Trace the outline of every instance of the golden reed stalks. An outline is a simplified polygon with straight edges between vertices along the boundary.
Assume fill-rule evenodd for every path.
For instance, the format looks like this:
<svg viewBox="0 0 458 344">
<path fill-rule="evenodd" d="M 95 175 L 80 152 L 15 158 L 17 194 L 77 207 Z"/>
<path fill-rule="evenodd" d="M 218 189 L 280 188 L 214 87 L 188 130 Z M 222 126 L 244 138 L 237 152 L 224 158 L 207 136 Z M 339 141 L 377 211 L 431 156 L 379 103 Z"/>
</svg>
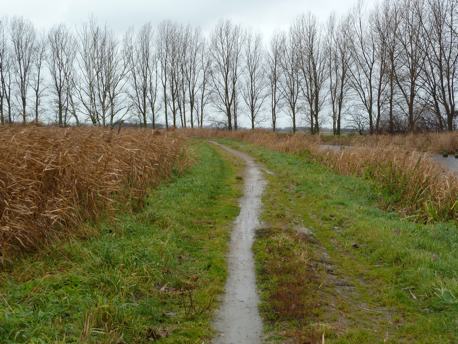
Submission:
<svg viewBox="0 0 458 344">
<path fill-rule="evenodd" d="M 386 135 L 367 135 L 363 136 L 359 135 L 333 136 L 320 136 L 323 142 L 336 144 L 371 147 L 384 146 L 390 145 L 407 150 L 413 150 L 421 152 L 430 152 L 440 154 L 444 153 L 453 154 L 458 153 L 458 131 L 453 132 L 435 133 L 408 134 Z"/>
<path fill-rule="evenodd" d="M 176 166 L 183 167 L 185 163 L 183 139 L 175 133 L 158 133 L 148 129 L 123 129 L 120 133 L 107 129 L 89 127 L 75 128 L 0 127 L 0 252 L 2 260 L 6 260 L 10 251 L 33 249 L 63 234 L 67 234 L 84 221 L 97 218 L 103 211 L 112 208 L 115 200 L 141 200 L 148 188 L 158 184 L 162 180 L 170 175 Z"/>
</svg>

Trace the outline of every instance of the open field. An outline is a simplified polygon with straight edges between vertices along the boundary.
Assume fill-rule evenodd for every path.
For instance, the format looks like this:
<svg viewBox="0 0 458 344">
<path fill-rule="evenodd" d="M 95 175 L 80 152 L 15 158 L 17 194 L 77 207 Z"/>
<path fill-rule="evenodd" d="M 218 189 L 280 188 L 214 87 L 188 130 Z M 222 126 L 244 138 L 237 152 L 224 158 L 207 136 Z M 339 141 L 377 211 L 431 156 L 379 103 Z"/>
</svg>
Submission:
<svg viewBox="0 0 458 344">
<path fill-rule="evenodd" d="M 0 18 L 0 344 L 93 344 L 383 344 L 458 344 L 458 0 L 221 1 L 145 0 L 117 1 L 3 0 Z"/>
<path fill-rule="evenodd" d="M 458 283 L 455 271 L 458 264 L 457 179 L 421 152 L 409 152 L 397 146 L 359 147 L 341 151 L 324 151 L 316 138 L 301 134 L 291 135 L 256 132 L 177 131 L 160 133 L 142 129 L 114 131 L 86 128 L 17 128 L 2 128 L 6 155 L 2 156 L 2 179 L 10 188 L 2 188 L 3 214 L 15 214 L 10 206 L 23 198 L 34 212 L 18 212 L 16 216 L 0 217 L 4 229 L 11 223 L 16 226 L 2 247 L 6 247 L 0 274 L 0 342 L 9 343 L 209 343 L 226 329 L 215 325 L 217 308 L 238 281 L 256 280 L 263 329 L 262 343 L 451 343 L 458 341 L 456 326 Z M 258 228 L 252 250 L 256 266 L 256 279 L 253 271 L 238 276 L 247 260 L 227 266 L 237 247 L 250 251 L 248 227 Z M 240 209 L 239 196 L 255 196 L 253 182 L 266 183 L 259 216 L 242 210 L 244 220 L 235 221 Z M 49 218 L 49 213 L 62 198 L 67 206 L 54 223 Z M 209 138 L 244 154 L 235 156 L 210 143 Z M 257 172 L 243 172 L 245 164 L 255 164 Z M 20 246 L 17 239 L 28 236 L 31 244 Z M 44 199 L 49 207 L 38 208 Z M 256 342 L 262 339 L 257 326 Z M 231 227 L 235 229 L 229 246 Z"/>
</svg>

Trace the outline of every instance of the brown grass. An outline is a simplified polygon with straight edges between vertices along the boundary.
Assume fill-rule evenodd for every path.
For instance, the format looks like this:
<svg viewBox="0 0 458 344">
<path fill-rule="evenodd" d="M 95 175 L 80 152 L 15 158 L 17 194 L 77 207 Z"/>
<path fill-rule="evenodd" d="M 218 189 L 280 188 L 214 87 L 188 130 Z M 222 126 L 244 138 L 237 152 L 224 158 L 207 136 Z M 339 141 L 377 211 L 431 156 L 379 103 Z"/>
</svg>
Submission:
<svg viewBox="0 0 458 344">
<path fill-rule="evenodd" d="M 453 154 L 458 152 L 458 132 L 448 132 L 444 133 L 432 133 L 410 134 L 388 135 L 363 135 L 351 135 L 338 137 L 332 136 L 321 136 L 321 140 L 326 143 L 369 147 L 383 147 L 388 145 L 412 151 L 429 152 L 440 154 L 446 152 L 449 154 Z"/>
<path fill-rule="evenodd" d="M 298 153 L 307 150 L 311 147 L 320 143 L 320 138 L 316 136 L 307 135 L 303 133 L 290 134 L 284 133 L 275 133 L 263 130 L 258 130 L 252 131 L 248 130 L 234 131 L 230 132 L 221 130 L 190 129 L 186 130 L 187 135 L 208 138 L 227 138 L 236 139 L 262 146 L 277 151 L 291 153 Z"/>
<path fill-rule="evenodd" d="M 323 291 L 328 288 L 324 279 L 325 275 L 320 267 L 314 266 L 313 257 L 314 253 L 305 237 L 294 232 L 286 227 L 268 227 L 260 229 L 257 233 L 258 239 L 256 249 L 259 253 L 258 259 L 262 259 L 261 284 L 265 289 L 264 291 L 268 301 L 262 305 L 265 315 L 270 322 L 278 324 L 292 321 L 300 325 L 302 331 L 298 332 L 294 329 L 283 329 L 282 335 L 288 338 L 287 343 L 317 343 L 322 335 L 309 326 L 319 320 L 319 314 L 327 301 Z"/>
<path fill-rule="evenodd" d="M 183 167 L 185 163 L 182 138 L 175 134 L 158 134 L 150 130 L 126 129 L 119 133 L 99 128 L 76 128 L 0 127 L 0 260 L 4 262 L 13 251 L 33 249 L 62 235 L 75 230 L 76 226 L 87 220 L 95 219 L 104 211 L 112 209 L 115 201 L 141 200 L 148 188 L 156 185 L 171 174 L 174 167 Z"/>
<path fill-rule="evenodd" d="M 379 137 L 379 143 L 364 147 L 363 142 L 350 149 L 334 150 L 324 150 L 320 145 L 321 141 L 319 137 L 302 134 L 277 134 L 265 131 L 242 131 L 238 132 L 216 131 L 195 131 L 191 134 L 207 137 L 221 137 L 234 138 L 282 152 L 294 153 L 309 152 L 314 159 L 342 174 L 363 176 L 371 179 L 390 194 L 390 199 L 387 205 L 395 208 L 406 215 L 412 216 L 416 220 L 425 222 L 451 219 L 458 220 L 458 179 L 457 175 L 445 170 L 430 158 L 428 154 L 413 150 L 405 149 L 406 145 L 389 143 L 389 137 L 383 138 Z M 406 143 L 422 142 L 424 134 L 418 137 L 405 136 Z M 445 142 L 454 142 L 455 133 L 441 135 Z M 392 140 L 401 139 L 399 135 Z"/>
</svg>

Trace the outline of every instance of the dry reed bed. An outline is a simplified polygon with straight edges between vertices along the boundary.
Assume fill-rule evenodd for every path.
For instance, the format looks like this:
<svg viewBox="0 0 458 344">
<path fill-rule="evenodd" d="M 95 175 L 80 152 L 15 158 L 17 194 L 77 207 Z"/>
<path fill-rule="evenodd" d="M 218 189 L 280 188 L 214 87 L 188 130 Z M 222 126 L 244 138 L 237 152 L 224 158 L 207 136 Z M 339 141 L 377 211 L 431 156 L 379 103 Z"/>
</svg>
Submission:
<svg viewBox="0 0 458 344">
<path fill-rule="evenodd" d="M 326 165 L 343 174 L 351 174 L 369 178 L 385 189 L 392 197 L 391 202 L 400 210 L 407 215 L 411 215 L 417 220 L 427 222 L 441 220 L 458 219 L 458 178 L 453 173 L 446 171 L 435 162 L 431 160 L 428 154 L 414 151 L 407 151 L 395 146 L 382 147 L 355 147 L 338 151 L 324 151 L 316 148 L 312 149 L 313 155 Z"/>
<path fill-rule="evenodd" d="M 391 194 L 390 206 L 394 206 L 397 210 L 418 220 L 426 222 L 441 220 L 458 220 L 458 179 L 456 175 L 444 169 L 429 158 L 428 154 L 403 149 L 398 145 L 388 144 L 384 146 L 380 144 L 368 147 L 358 146 L 351 149 L 333 150 L 327 150 L 320 147 L 320 138 L 302 134 L 277 134 L 264 131 L 246 131 L 234 132 L 212 131 L 195 131 L 194 135 L 209 137 L 223 137 L 234 138 L 282 152 L 299 153 L 306 151 L 310 152 L 314 159 L 342 174 L 363 176 L 372 180 Z"/>
<path fill-rule="evenodd" d="M 324 143 L 329 143 L 343 145 L 379 147 L 379 146 L 383 147 L 389 145 L 412 151 L 429 152 L 440 154 L 444 153 L 453 154 L 458 153 L 458 131 L 454 132 L 434 133 L 407 134 L 389 135 L 352 135 L 336 137 L 332 136 L 322 136 L 321 138 Z"/>
<path fill-rule="evenodd" d="M 0 127 L 0 259 L 5 260 L 12 251 L 33 249 L 63 234 L 73 230 L 84 221 L 97 218 L 102 212 L 113 209 L 114 201 L 141 200 L 148 188 L 158 184 L 162 180 L 170 175 L 175 167 L 184 166 L 186 159 L 182 159 L 184 152 L 183 139 L 175 134 L 158 134 L 150 130 L 126 129 L 119 132 L 97 128 L 74 128 Z"/>
</svg>

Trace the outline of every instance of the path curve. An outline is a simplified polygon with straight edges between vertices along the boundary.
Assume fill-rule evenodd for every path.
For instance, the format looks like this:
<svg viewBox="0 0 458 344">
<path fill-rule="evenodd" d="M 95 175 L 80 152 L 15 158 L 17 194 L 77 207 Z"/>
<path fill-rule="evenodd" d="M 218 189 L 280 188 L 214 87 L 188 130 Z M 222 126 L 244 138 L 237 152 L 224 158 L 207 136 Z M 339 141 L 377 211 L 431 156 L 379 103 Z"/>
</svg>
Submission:
<svg viewBox="0 0 458 344">
<path fill-rule="evenodd" d="M 240 212 L 235 222 L 231 236 L 230 249 L 228 260 L 228 277 L 225 288 L 224 298 L 215 321 L 215 328 L 219 335 L 214 339 L 214 344 L 252 344 L 261 343 L 262 333 L 262 321 L 258 309 L 259 298 L 256 288 L 255 266 L 252 251 L 255 232 L 260 224 L 259 217 L 262 205 L 261 197 L 266 184 L 260 167 L 255 162 L 253 158 L 246 154 L 217 143 L 211 142 L 245 162 L 244 183 L 244 194 L 240 201 Z"/>
</svg>

